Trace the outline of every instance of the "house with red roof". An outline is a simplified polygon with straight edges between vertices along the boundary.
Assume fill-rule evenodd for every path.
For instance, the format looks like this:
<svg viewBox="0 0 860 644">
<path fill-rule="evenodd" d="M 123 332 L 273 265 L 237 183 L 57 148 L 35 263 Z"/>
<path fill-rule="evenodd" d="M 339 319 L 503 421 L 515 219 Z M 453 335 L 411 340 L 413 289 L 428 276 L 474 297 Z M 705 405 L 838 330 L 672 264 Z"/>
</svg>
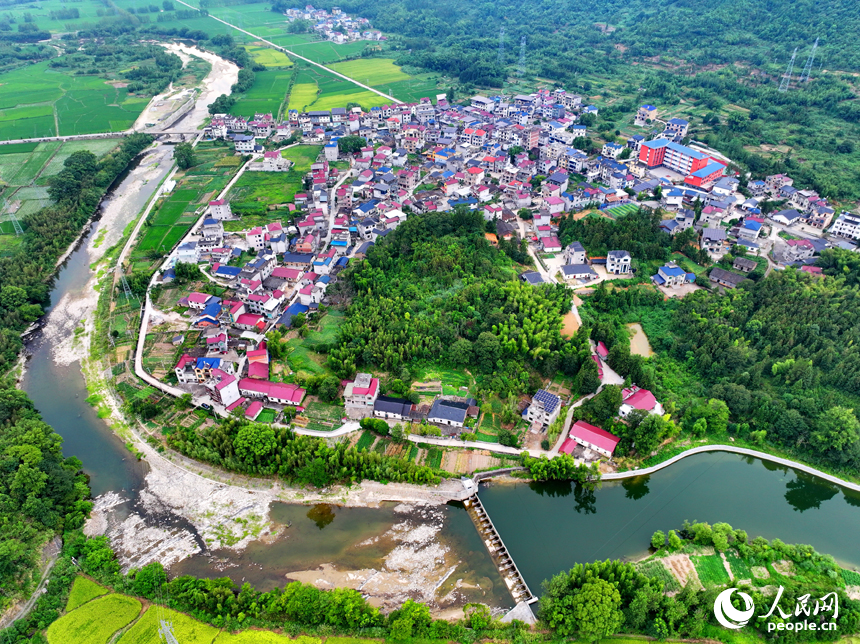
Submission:
<svg viewBox="0 0 860 644">
<path fill-rule="evenodd" d="M 263 410 L 263 404 L 259 400 L 255 400 L 247 407 L 244 414 L 246 418 L 254 422 Z"/>
<path fill-rule="evenodd" d="M 265 151 L 263 157 L 262 167 L 264 171 L 273 172 L 278 172 L 287 171 L 290 166 L 289 160 L 283 157 L 279 151 Z"/>
<path fill-rule="evenodd" d="M 602 361 L 598 355 L 592 354 L 591 357 L 597 365 L 599 378 L 602 382 L 604 376 L 603 365 Z"/>
<path fill-rule="evenodd" d="M 596 347 L 596 351 L 600 358 L 604 360 L 608 357 L 609 352 L 606 346 L 603 341 L 598 341 Z"/>
<path fill-rule="evenodd" d="M 379 380 L 368 373 L 358 373 L 354 381 L 343 381 L 345 406 L 365 408 L 371 412 L 379 394 Z"/>
<path fill-rule="evenodd" d="M 235 325 L 237 328 L 248 331 L 262 331 L 265 327 L 265 319 L 259 315 L 248 313 L 244 313 L 237 318 Z"/>
<path fill-rule="evenodd" d="M 187 296 L 186 300 L 189 307 L 194 310 L 202 310 L 206 308 L 207 304 L 214 296 L 205 293 L 193 292 Z"/>
<path fill-rule="evenodd" d="M 622 404 L 619 411 L 620 417 L 625 417 L 634 410 L 644 411 L 650 413 L 655 413 L 661 415 L 664 413 L 662 406 L 657 401 L 653 393 L 648 390 L 634 385 L 622 391 Z"/>
<path fill-rule="evenodd" d="M 271 402 L 279 404 L 298 406 L 304 398 L 306 391 L 302 388 L 290 383 L 279 383 L 266 380 L 260 380 L 252 378 L 244 378 L 239 381 L 239 389 L 241 394 L 249 398 L 260 399 L 265 399 Z"/>
<path fill-rule="evenodd" d="M 248 377 L 256 379 L 265 380 L 269 380 L 269 367 L 268 363 L 262 362 L 251 362 L 248 366 Z"/>
<path fill-rule="evenodd" d="M 211 396 L 220 404 L 227 407 L 237 402 L 241 398 L 236 377 L 220 369 L 216 368 L 211 370 L 210 377 L 205 385 Z"/>
<path fill-rule="evenodd" d="M 544 252 L 561 252 L 561 244 L 559 240 L 556 236 L 551 235 L 546 237 L 541 237 L 540 241 Z"/>
<path fill-rule="evenodd" d="M 197 383 L 197 376 L 195 368 L 196 363 L 196 359 L 187 354 L 183 354 L 174 368 L 175 374 L 179 383 L 184 384 Z"/>
<path fill-rule="evenodd" d="M 582 421 L 577 421 L 571 428 L 568 439 L 564 442 L 560 450 L 563 453 L 571 454 L 577 444 L 596 452 L 610 459 L 620 439 L 620 438 L 601 428 Z"/>
</svg>

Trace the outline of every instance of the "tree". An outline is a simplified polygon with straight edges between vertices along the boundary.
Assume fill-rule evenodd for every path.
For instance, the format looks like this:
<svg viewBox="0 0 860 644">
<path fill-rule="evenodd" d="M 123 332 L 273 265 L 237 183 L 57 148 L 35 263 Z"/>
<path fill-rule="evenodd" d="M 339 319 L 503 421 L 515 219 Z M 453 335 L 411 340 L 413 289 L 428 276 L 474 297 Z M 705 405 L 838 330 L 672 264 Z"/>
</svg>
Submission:
<svg viewBox="0 0 860 644">
<path fill-rule="evenodd" d="M 654 532 L 651 539 L 651 545 L 655 550 L 659 550 L 665 547 L 666 541 L 666 534 L 662 531 L 659 530 Z"/>
<path fill-rule="evenodd" d="M 178 410 L 183 410 L 187 409 L 191 406 L 192 400 L 192 394 L 188 393 L 185 393 L 175 399 L 174 403 L 174 407 Z"/>
<path fill-rule="evenodd" d="M 477 359 L 482 369 L 487 372 L 492 372 L 500 353 L 500 342 L 498 337 L 490 332 L 482 332 L 475 343 L 474 348 Z"/>
<path fill-rule="evenodd" d="M 623 621 L 623 614 L 620 609 L 621 603 L 620 593 L 615 585 L 602 579 L 597 578 L 585 583 L 572 599 L 571 604 L 571 611 L 578 634 L 586 640 L 593 642 L 614 634 L 619 630 Z"/>
<path fill-rule="evenodd" d="M 254 457 L 261 458 L 270 455 L 275 448 L 277 443 L 273 429 L 267 425 L 255 423 L 245 423 L 239 430 L 234 442 L 237 454 L 241 457 L 247 460 L 253 460 Z"/>
<path fill-rule="evenodd" d="M 179 143 L 174 150 L 174 157 L 179 168 L 184 170 L 194 166 L 195 162 L 194 151 L 190 143 Z"/>
<path fill-rule="evenodd" d="M 682 547 L 683 543 L 681 539 L 677 534 L 675 530 L 670 530 L 668 534 L 668 546 L 670 550 L 674 551 L 678 550 Z"/>
<path fill-rule="evenodd" d="M 321 400 L 328 402 L 334 401 L 338 396 L 340 384 L 340 380 L 335 375 L 329 375 L 323 379 L 318 388 L 317 393 Z"/>
<path fill-rule="evenodd" d="M 831 450 L 841 452 L 848 446 L 857 442 L 860 437 L 860 424 L 852 409 L 839 406 L 835 406 L 829 409 L 821 415 L 815 423 L 815 427 L 810 436 L 810 443 L 814 448 L 823 452 Z"/>
<path fill-rule="evenodd" d="M 471 364 L 473 357 L 473 345 L 468 339 L 460 338 L 451 345 L 449 349 L 449 356 L 452 362 L 457 365 L 467 365 Z"/>
<path fill-rule="evenodd" d="M 338 149 L 341 154 L 355 154 L 361 151 L 361 149 L 367 146 L 367 141 L 364 137 L 356 136 L 346 136 L 338 139 Z"/>
</svg>

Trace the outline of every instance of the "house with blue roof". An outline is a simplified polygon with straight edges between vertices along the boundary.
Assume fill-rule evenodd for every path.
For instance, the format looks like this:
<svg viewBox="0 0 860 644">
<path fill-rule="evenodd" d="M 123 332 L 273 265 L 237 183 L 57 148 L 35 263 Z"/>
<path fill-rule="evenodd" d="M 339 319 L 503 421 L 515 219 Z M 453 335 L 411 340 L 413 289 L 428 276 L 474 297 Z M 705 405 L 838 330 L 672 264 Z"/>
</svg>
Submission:
<svg viewBox="0 0 860 644">
<path fill-rule="evenodd" d="M 231 280 L 236 279 L 241 272 L 241 268 L 220 264 L 213 271 L 213 276 L 224 279 Z"/>
<path fill-rule="evenodd" d="M 276 326 L 281 325 L 287 328 L 290 328 L 294 317 L 299 314 L 307 314 L 310 309 L 310 307 L 299 302 L 295 302 L 286 309 L 276 324 Z"/>
<path fill-rule="evenodd" d="M 658 269 L 658 273 L 652 276 L 652 281 L 659 286 L 664 286 L 672 288 L 677 287 L 690 282 L 694 282 L 696 277 L 694 273 L 687 273 L 674 262 L 670 262 Z"/>
<path fill-rule="evenodd" d="M 762 227 L 762 223 L 748 218 L 743 223 L 743 225 L 738 228 L 737 237 L 748 241 L 754 241 L 759 237 Z"/>
</svg>

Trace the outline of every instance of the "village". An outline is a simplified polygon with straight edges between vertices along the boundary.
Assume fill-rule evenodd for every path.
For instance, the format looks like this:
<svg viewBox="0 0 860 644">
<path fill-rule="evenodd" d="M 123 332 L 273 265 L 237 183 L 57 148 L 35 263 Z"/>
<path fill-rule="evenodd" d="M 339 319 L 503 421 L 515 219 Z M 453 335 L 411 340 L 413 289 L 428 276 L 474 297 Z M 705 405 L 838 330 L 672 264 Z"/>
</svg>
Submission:
<svg viewBox="0 0 860 644">
<path fill-rule="evenodd" d="M 190 291 L 176 302 L 189 329 L 200 333 L 200 341 L 190 348 L 179 333 L 173 343 L 184 349 L 167 378 L 174 391 L 190 394 L 194 404 L 223 416 L 233 414 L 261 422 L 292 424 L 306 433 L 352 432 L 369 425 L 362 419 L 379 419 L 450 446 L 471 445 L 485 404 L 447 386 L 419 399 L 384 395 L 379 377 L 359 372 L 353 380 L 340 382 L 336 398 L 343 401 L 338 419 L 330 418 L 328 432 L 300 423 L 310 393 L 287 371 L 274 372 L 267 334 L 299 332 L 309 319 L 327 314 L 338 275 L 413 214 L 467 209 L 484 215 L 489 243 L 524 240 L 536 269 L 523 272 L 519 278 L 530 285 L 561 283 L 572 289 L 588 288 L 601 281 L 633 278 L 644 269 L 628 251 L 610 250 L 605 257 L 589 256 L 578 240 L 561 247 L 557 228 L 562 217 L 622 217 L 641 208 L 663 212 L 662 229 L 672 237 L 693 227 L 697 244 L 714 262 L 729 253 L 732 265 L 696 272 L 682 255 L 645 277 L 668 297 L 681 297 L 697 288 L 734 289 L 755 269 L 777 270 L 793 265 L 816 275 L 815 256 L 833 244 L 849 249 L 860 235 L 860 219 L 846 212 L 834 219 L 834 208 L 814 191 L 795 189 L 791 178 L 782 174 L 746 181 L 732 172 L 731 160 L 689 139 L 688 122 L 677 117 L 661 122 L 654 106 L 642 105 L 635 118 L 644 131 L 623 144 L 608 142 L 593 157 L 572 146 L 586 135 L 596 109 L 569 92 L 542 90 L 532 95 L 473 97 L 467 105 L 450 105 L 445 96 L 363 110 L 356 106 L 301 113 L 290 109 L 287 122 L 276 122 L 271 114 L 257 114 L 248 119 L 216 113 L 203 136 L 229 142 L 251 172 L 287 172 L 292 165 L 281 153 L 284 143 L 322 145 L 321 152 L 282 218 L 235 232 L 225 232 L 225 223 L 241 221 L 226 198 L 211 200 L 196 227 L 174 247 L 153 282 L 169 285 L 181 264 L 195 264 L 222 295 Z M 584 463 L 610 459 L 620 438 L 596 426 L 570 418 L 575 397 L 568 392 L 540 389 L 519 402 L 515 430 L 522 437 L 510 445 L 482 443 L 480 447 L 515 456 L 522 445 L 534 454 L 570 454 Z M 633 410 L 664 414 L 653 393 L 631 382 L 623 391 L 622 418 Z M 607 347 L 592 341 L 592 352 L 602 385 L 625 383 L 606 363 Z"/>
</svg>

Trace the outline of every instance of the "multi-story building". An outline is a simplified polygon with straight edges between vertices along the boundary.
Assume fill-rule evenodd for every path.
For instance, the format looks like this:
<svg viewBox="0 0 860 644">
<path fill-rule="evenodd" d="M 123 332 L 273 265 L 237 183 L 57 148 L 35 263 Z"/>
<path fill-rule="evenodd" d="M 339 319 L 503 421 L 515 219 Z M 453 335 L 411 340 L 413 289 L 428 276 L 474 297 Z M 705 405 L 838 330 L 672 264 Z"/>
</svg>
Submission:
<svg viewBox="0 0 860 644">
<path fill-rule="evenodd" d="M 851 213 L 843 212 L 836 220 L 830 230 L 831 234 L 837 235 L 854 239 L 860 239 L 860 217 Z"/>
<path fill-rule="evenodd" d="M 607 253 L 607 260 L 606 264 L 607 272 L 611 274 L 629 274 L 631 271 L 631 264 L 632 260 L 629 252 L 621 250 L 614 250 Z"/>
<path fill-rule="evenodd" d="M 526 418 L 529 423 L 535 423 L 539 424 L 543 427 L 547 427 L 553 423 L 558 417 L 561 406 L 561 399 L 557 396 L 540 388 L 532 398 L 531 403 L 526 411 Z"/>
<path fill-rule="evenodd" d="M 347 383 L 344 392 L 344 401 L 347 406 L 360 407 L 367 407 L 372 411 L 379 394 L 379 382 L 377 378 L 373 378 L 371 374 L 365 373 L 358 373 L 354 381 Z"/>
<path fill-rule="evenodd" d="M 706 167 L 710 161 L 710 157 L 706 154 L 674 142 L 662 138 L 642 143 L 639 154 L 639 160 L 650 168 L 662 166 L 686 176 Z"/>
</svg>

